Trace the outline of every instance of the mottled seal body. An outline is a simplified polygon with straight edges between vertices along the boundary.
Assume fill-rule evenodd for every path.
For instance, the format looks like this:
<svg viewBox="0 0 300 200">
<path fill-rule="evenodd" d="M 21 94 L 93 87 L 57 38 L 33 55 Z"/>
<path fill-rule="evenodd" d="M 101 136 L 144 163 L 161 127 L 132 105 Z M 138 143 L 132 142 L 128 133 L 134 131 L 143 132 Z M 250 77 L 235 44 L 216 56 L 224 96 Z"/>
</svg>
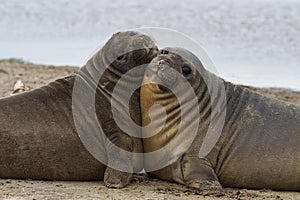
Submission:
<svg viewBox="0 0 300 200">
<path fill-rule="evenodd" d="M 95 105 L 97 118 L 109 140 L 111 139 L 114 144 L 130 151 L 142 152 L 142 144 L 140 140 L 129 136 L 117 127 L 109 110 L 111 94 L 114 86 L 122 74 L 139 65 L 150 62 L 157 54 L 157 48 L 153 42 L 148 36 L 135 32 L 122 32 L 113 35 L 103 47 L 76 74 L 55 81 L 43 87 L 27 92 L 0 100 L 0 178 L 22 178 L 56 180 L 104 180 L 107 186 L 114 187 L 123 187 L 130 181 L 131 173 L 118 171 L 106 166 L 98 160 L 94 158 L 81 142 L 74 123 L 73 109 L 72 105 L 74 84 L 76 79 L 82 80 L 82 88 L 92 88 L 95 92 Z M 137 92 L 131 103 L 131 115 L 135 122 L 141 124 L 139 100 Z M 99 154 L 109 155 L 109 150 L 106 139 L 100 142 L 102 152 Z M 132 168 L 142 168 L 142 163 L 134 163 L 131 158 L 128 162 Z M 86 123 L 94 123 L 89 115 L 94 113 L 90 113 L 81 119 Z M 104 71 L 101 78 L 95 76 L 100 69 Z M 81 104 L 78 108 L 84 110 L 87 105 Z"/>
<path fill-rule="evenodd" d="M 186 139 L 178 142 L 178 148 L 168 150 L 171 157 L 175 152 L 179 156 L 166 167 L 150 172 L 150 175 L 164 180 L 173 181 L 184 184 L 201 192 L 206 191 L 214 193 L 220 191 L 222 187 L 234 187 L 260 189 L 265 188 L 279 190 L 287 190 L 300 191 L 300 107 L 292 104 L 269 98 L 228 82 L 207 71 L 195 55 L 184 49 L 178 48 L 165 48 L 161 53 L 148 67 L 145 73 L 144 83 L 152 83 L 143 85 L 141 91 L 141 98 L 143 125 L 158 121 L 162 111 L 158 109 L 149 117 L 149 110 L 153 104 L 159 104 L 163 106 L 167 114 L 166 124 L 158 134 L 147 138 L 147 135 L 152 134 L 150 130 L 143 132 L 144 153 L 156 151 L 169 143 L 177 135 L 185 135 Z M 197 97 L 200 121 L 196 136 L 192 138 L 190 132 L 184 129 L 177 133 L 179 125 L 183 124 L 186 128 L 195 119 L 186 113 L 183 123 L 180 116 L 181 109 L 191 102 L 187 99 L 179 105 L 178 101 L 172 91 L 181 85 L 183 79 L 188 81 Z M 204 143 L 207 130 L 217 128 L 212 125 L 212 120 L 218 120 L 225 109 L 224 125 L 216 143 L 208 154 L 203 157 L 198 153 Z M 153 157 L 145 157 L 145 170 L 152 168 L 153 163 L 158 163 Z M 192 143 L 188 149 L 179 153 L 182 146 L 188 139 L 192 139 Z M 220 102 L 221 94 L 221 85 L 224 85 L 224 105 Z M 206 81 L 215 84 L 214 91 L 210 91 Z M 219 112 L 213 112 L 212 106 L 219 106 Z M 181 89 L 181 95 L 185 97 L 187 89 Z M 175 70 L 179 73 L 170 78 L 168 74 L 175 74 L 171 70 Z M 210 94 L 212 93 L 216 94 L 214 99 Z M 168 90 L 163 84 L 169 86 Z M 191 114 L 193 109 L 190 109 Z"/>
</svg>

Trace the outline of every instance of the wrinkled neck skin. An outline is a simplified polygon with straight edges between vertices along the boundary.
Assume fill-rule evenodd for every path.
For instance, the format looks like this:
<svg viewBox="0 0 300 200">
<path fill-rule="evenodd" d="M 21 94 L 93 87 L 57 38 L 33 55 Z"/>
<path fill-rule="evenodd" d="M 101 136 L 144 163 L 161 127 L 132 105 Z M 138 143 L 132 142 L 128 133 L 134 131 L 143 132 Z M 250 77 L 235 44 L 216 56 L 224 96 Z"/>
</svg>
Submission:
<svg viewBox="0 0 300 200">
<path fill-rule="evenodd" d="M 85 66 L 77 73 L 80 80 L 85 86 L 83 86 L 85 93 L 89 95 L 83 95 L 82 103 L 87 98 L 94 98 L 95 102 L 95 105 L 88 104 L 95 107 L 95 111 L 100 122 L 105 130 L 108 123 L 109 125 L 117 128 L 120 124 L 116 124 L 115 119 L 113 112 L 117 114 L 121 122 L 125 123 L 126 119 L 131 120 L 140 127 L 141 125 L 141 121 L 139 99 L 139 90 L 135 91 L 131 91 L 131 86 L 136 84 L 141 85 L 143 77 L 143 70 L 129 74 L 124 77 L 124 72 L 120 71 L 113 61 L 112 63 L 106 55 L 108 50 L 104 48 L 102 50 L 89 60 Z M 135 63 L 129 64 L 127 62 L 126 67 L 123 68 L 126 72 L 135 67 Z M 123 82 L 117 86 L 121 89 L 121 93 L 113 93 L 116 87 L 116 85 L 121 78 Z M 128 127 L 131 132 L 138 132 L 139 138 L 138 136 L 139 141 L 141 133 L 132 128 L 130 123 L 123 125 Z M 125 97 L 129 96 L 129 92 L 133 92 L 129 102 L 126 102 Z M 117 130 L 125 134 L 128 131 Z M 88 106 L 85 102 L 83 105 Z M 105 134 L 109 132 L 106 130 Z"/>
<path fill-rule="evenodd" d="M 204 157 L 209 160 L 213 168 L 217 167 L 219 153 L 222 149 L 222 148 L 228 140 L 227 140 L 233 132 L 233 125 L 239 123 L 238 120 L 240 118 L 247 106 L 247 103 L 253 94 L 248 90 L 226 81 L 212 73 L 206 70 L 201 72 L 201 75 L 199 87 L 194 90 L 198 98 L 200 113 L 200 122 L 198 134 L 190 149 L 195 153 L 199 154 L 200 149 L 199 144 L 207 143 L 204 138 L 210 133 L 215 135 L 215 144 L 211 150 Z"/>
<path fill-rule="evenodd" d="M 85 66 L 82 67 L 78 73 L 78 76 L 84 80 L 85 84 L 89 85 L 89 87 L 94 90 L 95 92 L 97 88 L 97 96 L 100 91 L 108 98 L 112 92 L 114 87 L 117 82 L 121 77 L 123 74 L 119 71 L 110 66 L 111 65 L 105 58 L 102 54 L 103 48 L 102 50 L 90 59 Z"/>
<path fill-rule="evenodd" d="M 212 165 L 216 165 L 216 155 L 220 149 L 221 144 L 218 138 L 222 138 L 222 128 L 224 124 L 225 117 L 227 116 L 227 100 L 230 95 L 226 88 L 231 86 L 222 79 L 210 72 L 203 68 L 199 70 L 201 75 L 197 80 L 198 82 L 192 86 L 198 99 L 199 113 L 200 121 L 197 134 L 192 144 L 186 153 L 192 155 L 199 157 L 200 155 L 204 157 L 209 159 Z M 215 141 L 216 145 L 210 147 L 207 151 L 204 151 L 205 154 L 203 156 L 203 150 L 204 144 L 210 144 L 213 140 L 207 141 L 207 137 L 213 135 L 209 138 L 216 138 Z M 234 95 L 239 96 L 236 92 Z M 232 98 L 237 99 L 237 97 Z"/>
</svg>

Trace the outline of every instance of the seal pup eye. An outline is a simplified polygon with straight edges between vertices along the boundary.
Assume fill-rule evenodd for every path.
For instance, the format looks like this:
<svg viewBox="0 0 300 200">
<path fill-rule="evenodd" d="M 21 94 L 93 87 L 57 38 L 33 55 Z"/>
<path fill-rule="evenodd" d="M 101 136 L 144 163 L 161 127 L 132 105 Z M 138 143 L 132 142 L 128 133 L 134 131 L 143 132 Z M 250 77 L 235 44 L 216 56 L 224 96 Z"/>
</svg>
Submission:
<svg viewBox="0 0 300 200">
<path fill-rule="evenodd" d="M 124 52 L 119 52 L 117 55 L 117 60 L 119 60 L 119 61 L 123 59 L 125 55 Z"/>
<path fill-rule="evenodd" d="M 182 71 L 184 75 L 189 75 L 192 71 L 189 65 L 185 64 L 182 66 Z"/>
<path fill-rule="evenodd" d="M 160 49 L 160 54 L 168 54 L 170 52 L 168 50 L 162 49 L 161 51 Z"/>
</svg>

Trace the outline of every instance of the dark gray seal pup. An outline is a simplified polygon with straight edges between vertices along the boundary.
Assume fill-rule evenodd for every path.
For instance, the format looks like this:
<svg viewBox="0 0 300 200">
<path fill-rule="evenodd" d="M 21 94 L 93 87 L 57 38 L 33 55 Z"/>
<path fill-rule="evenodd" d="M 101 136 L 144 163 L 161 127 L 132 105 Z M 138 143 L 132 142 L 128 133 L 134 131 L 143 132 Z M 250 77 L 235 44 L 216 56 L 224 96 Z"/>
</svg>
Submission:
<svg viewBox="0 0 300 200">
<path fill-rule="evenodd" d="M 74 123 L 72 108 L 72 95 L 74 83 L 76 78 L 82 79 L 85 83 L 84 88 L 93 85 L 98 86 L 95 95 L 95 105 L 98 118 L 106 135 L 115 144 L 129 151 L 142 152 L 142 144 L 140 139 L 131 137 L 119 129 L 113 120 L 110 109 L 110 96 L 114 86 L 122 74 L 135 67 L 150 62 L 157 54 L 158 50 L 151 38 L 141 33 L 129 31 L 115 34 L 109 39 L 102 49 L 97 52 L 78 73 L 55 81 L 43 87 L 0 100 L 0 177 L 4 178 L 52 180 L 103 180 L 108 187 L 120 188 L 126 186 L 132 177 L 131 173 L 118 171 L 108 167 L 94 158 L 81 142 Z M 130 115 L 137 124 L 141 124 L 139 97 L 138 91 L 132 96 Z M 105 70 L 99 82 L 95 82 L 99 77 L 93 77 L 99 69 Z M 103 152 L 98 153 L 109 154 L 105 141 L 101 141 Z M 131 168 L 136 167 L 142 169 L 142 163 L 129 163 Z M 89 123 L 89 115 L 84 120 Z M 82 109 L 87 105 L 81 104 Z"/>
<path fill-rule="evenodd" d="M 144 80 L 144 84 L 141 89 L 141 101 L 143 125 L 146 126 L 152 123 L 157 124 L 161 121 L 167 122 L 157 134 L 156 129 L 145 129 L 143 142 L 145 154 L 157 151 L 172 142 L 177 135 L 179 139 L 172 149 L 165 150 L 169 158 L 164 157 L 160 158 L 148 156 L 144 158 L 145 169 L 151 176 L 161 179 L 180 183 L 204 193 L 218 194 L 225 187 L 233 187 L 255 189 L 267 188 L 277 190 L 283 190 L 300 191 L 300 107 L 292 104 L 266 97 L 226 81 L 207 71 L 196 56 L 187 50 L 180 48 L 168 48 L 161 50 L 160 55 L 153 60 L 146 70 Z M 209 129 L 217 128 L 212 125 L 212 119 L 218 120 L 221 116 L 221 111 L 225 111 L 224 124 L 217 141 L 208 154 L 202 157 L 199 153 Z M 184 80 L 189 83 L 196 96 L 197 103 L 181 114 L 182 110 L 189 106 L 193 101 L 186 96 L 188 88 L 180 88 Z M 193 131 L 190 127 L 196 117 L 189 114 L 198 109 L 199 122 L 196 135 L 193 139 L 191 133 Z M 212 113 L 213 106 L 218 106 L 221 96 L 220 84 L 224 86 L 225 105 L 219 105 L 219 112 Z M 170 159 L 169 165 L 156 170 L 154 165 L 159 165 L 162 159 Z M 182 100 L 180 104 L 174 93 L 177 87 L 180 92 Z M 210 91 L 206 81 L 216 84 L 215 91 Z M 193 140 L 187 150 L 181 149 L 188 140 Z M 154 105 L 161 104 L 162 109 L 149 109 Z M 183 123 L 183 128 L 179 132 L 179 125 Z M 162 119 L 164 111 L 167 119 Z M 214 99 L 210 93 L 216 94 Z"/>
</svg>

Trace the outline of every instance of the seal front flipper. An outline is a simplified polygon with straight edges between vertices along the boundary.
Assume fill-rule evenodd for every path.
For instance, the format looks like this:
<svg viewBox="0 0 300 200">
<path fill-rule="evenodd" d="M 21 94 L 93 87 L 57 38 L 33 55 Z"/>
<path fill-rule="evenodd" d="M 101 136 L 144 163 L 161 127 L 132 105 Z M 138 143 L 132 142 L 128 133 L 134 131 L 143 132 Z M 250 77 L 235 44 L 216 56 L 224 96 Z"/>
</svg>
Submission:
<svg viewBox="0 0 300 200">
<path fill-rule="evenodd" d="M 104 185 L 110 188 L 122 188 L 128 185 L 132 179 L 133 167 L 133 162 L 131 156 L 129 156 L 125 154 L 119 149 L 109 147 L 113 145 L 108 145 L 107 150 L 108 162 L 107 167 L 104 173 Z M 130 151 L 131 151 L 130 147 L 125 150 Z M 120 141 L 124 142 L 124 140 L 120 139 Z M 126 143 L 130 145 L 130 142 Z M 127 140 L 129 139 L 131 138 L 127 138 Z M 123 136 L 125 135 L 120 135 Z"/>
<path fill-rule="evenodd" d="M 104 173 L 104 185 L 110 188 L 122 188 L 128 185 L 132 179 L 133 168 L 133 164 L 132 159 L 128 156 L 121 156 L 122 154 L 123 153 L 117 150 L 111 150 L 107 155 L 109 156 L 108 161 L 108 165 Z M 116 170 L 120 168 L 121 168 L 127 171 Z M 117 166 L 117 169 L 114 168 Z"/>
<path fill-rule="evenodd" d="M 133 168 L 133 160 L 131 154 L 127 154 L 126 152 L 133 152 L 133 141 L 131 137 L 120 130 L 113 119 L 103 123 L 103 127 L 107 130 L 105 134 L 107 138 L 105 146 L 106 150 L 107 159 L 108 159 L 107 163 L 107 167 L 104 174 L 104 182 L 107 187 L 112 188 L 120 188 L 124 187 L 129 184 L 132 178 Z"/>
<path fill-rule="evenodd" d="M 106 187 L 113 188 L 122 188 L 128 185 L 132 179 L 132 173 L 125 172 L 119 171 L 109 167 L 107 167 L 104 174 L 104 183 Z"/>
<path fill-rule="evenodd" d="M 183 178 L 183 182 L 184 182 L 186 186 L 192 189 L 197 193 L 205 195 L 222 195 L 223 192 L 221 184 L 220 184 L 216 174 L 210 163 L 207 159 L 203 158 L 196 157 L 191 155 L 183 155 L 183 159 L 181 161 L 181 166 Z"/>
</svg>

